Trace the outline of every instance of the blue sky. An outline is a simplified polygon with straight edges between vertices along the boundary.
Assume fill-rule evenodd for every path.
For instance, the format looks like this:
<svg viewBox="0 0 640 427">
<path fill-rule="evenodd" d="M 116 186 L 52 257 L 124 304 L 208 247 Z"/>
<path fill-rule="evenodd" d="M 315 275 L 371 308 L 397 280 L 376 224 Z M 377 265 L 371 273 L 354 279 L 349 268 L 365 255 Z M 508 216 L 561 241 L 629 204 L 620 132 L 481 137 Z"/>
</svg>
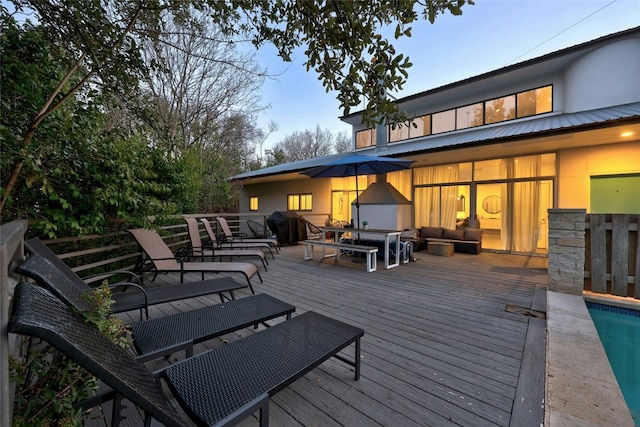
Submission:
<svg viewBox="0 0 640 427">
<path fill-rule="evenodd" d="M 397 49 L 410 57 L 413 66 L 409 71 L 409 78 L 402 92 L 391 95 L 402 97 L 451 83 L 520 62 L 622 30 L 640 26 L 640 0 L 476 0 L 476 5 L 464 7 L 462 16 L 441 15 L 432 25 L 427 20 L 414 23 L 412 38 L 394 44 Z M 263 103 L 271 105 L 269 109 L 259 115 L 258 125 L 266 131 L 269 121 L 277 122 L 279 129 L 268 137 L 262 149 L 267 149 L 293 132 L 317 127 L 327 128 L 334 132 L 350 131 L 350 127 L 338 119 L 343 114 L 333 92 L 327 93 L 314 72 L 306 72 L 304 65 L 305 57 L 301 48 L 289 64 L 278 58 L 272 45 L 259 49 L 257 58 L 275 78 L 266 80 L 262 88 Z"/>
</svg>

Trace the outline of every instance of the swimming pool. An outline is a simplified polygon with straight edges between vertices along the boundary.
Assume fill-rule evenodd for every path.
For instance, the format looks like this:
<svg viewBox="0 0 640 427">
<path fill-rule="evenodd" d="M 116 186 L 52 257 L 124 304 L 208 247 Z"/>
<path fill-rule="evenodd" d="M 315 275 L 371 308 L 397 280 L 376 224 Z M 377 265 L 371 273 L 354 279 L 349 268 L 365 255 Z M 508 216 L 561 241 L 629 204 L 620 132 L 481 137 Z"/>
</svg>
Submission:
<svg viewBox="0 0 640 427">
<path fill-rule="evenodd" d="M 587 306 L 623 395 L 633 418 L 636 427 L 640 427 L 640 311 L 631 309 L 613 306 L 587 301 Z"/>
</svg>

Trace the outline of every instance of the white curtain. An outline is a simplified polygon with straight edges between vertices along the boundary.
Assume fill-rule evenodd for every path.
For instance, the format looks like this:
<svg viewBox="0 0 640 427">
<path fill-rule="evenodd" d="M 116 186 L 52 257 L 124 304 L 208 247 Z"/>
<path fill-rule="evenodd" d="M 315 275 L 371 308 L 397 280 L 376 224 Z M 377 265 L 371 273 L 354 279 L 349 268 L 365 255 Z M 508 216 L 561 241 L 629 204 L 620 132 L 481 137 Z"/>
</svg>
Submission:
<svg viewBox="0 0 640 427">
<path fill-rule="evenodd" d="M 423 187 L 421 188 L 416 188 L 415 193 L 414 207 L 415 211 L 415 227 L 419 228 L 423 226 L 440 226 L 439 214 L 440 208 L 439 187 Z"/>
<path fill-rule="evenodd" d="M 387 182 L 397 189 L 407 200 L 412 201 L 412 182 L 411 177 L 412 171 L 409 169 L 393 172 L 387 173 L 386 178 Z"/>
<path fill-rule="evenodd" d="M 415 190 L 415 196 L 414 203 L 416 227 L 427 226 L 441 226 L 446 228 L 455 229 L 457 206 L 457 186 L 453 185 L 446 186 L 417 187 Z M 418 185 L 446 183 L 453 183 L 458 181 L 458 164 L 453 165 L 446 165 L 414 169 L 414 184 Z"/>
<path fill-rule="evenodd" d="M 506 185 L 502 199 L 503 203 L 502 224 L 502 244 L 505 249 L 517 252 L 536 252 L 540 229 L 539 219 L 540 197 L 540 180 L 530 181 L 512 182 Z M 504 159 L 501 163 L 501 167 L 506 168 L 506 176 L 510 179 L 517 178 L 539 177 L 541 173 L 541 155 L 535 155 L 510 159 Z"/>
</svg>

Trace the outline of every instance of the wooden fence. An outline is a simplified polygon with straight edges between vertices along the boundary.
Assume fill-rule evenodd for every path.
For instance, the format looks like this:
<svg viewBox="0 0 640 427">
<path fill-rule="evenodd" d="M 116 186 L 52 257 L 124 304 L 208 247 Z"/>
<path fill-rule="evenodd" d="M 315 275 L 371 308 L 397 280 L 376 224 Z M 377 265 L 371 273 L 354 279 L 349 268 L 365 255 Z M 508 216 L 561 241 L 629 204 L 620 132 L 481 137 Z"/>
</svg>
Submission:
<svg viewBox="0 0 640 427">
<path fill-rule="evenodd" d="M 588 214 L 586 218 L 585 255 L 585 289 L 593 292 L 640 299 L 640 246 L 639 231 L 640 215 L 618 214 Z"/>
<path fill-rule="evenodd" d="M 127 270 L 133 268 L 140 256 L 136 242 L 126 231 L 126 227 L 115 223 L 113 232 L 102 235 L 91 235 L 42 241 L 48 246 L 78 274 L 82 277 L 96 274 L 101 272 L 122 269 Z M 163 230 L 163 238 L 167 244 L 174 252 L 178 249 L 190 245 L 185 217 L 209 218 L 214 231 L 218 236 L 223 232 L 219 230 L 215 217 L 220 216 L 225 217 L 233 233 L 239 232 L 251 235 L 246 221 L 252 220 L 262 224 L 267 229 L 267 218 L 272 214 L 255 212 L 250 214 L 228 213 L 176 215 L 165 218 L 161 224 L 155 224 Z M 304 218 L 314 224 L 323 224 L 329 214 L 312 214 Z M 97 276 L 87 281 L 96 281 L 101 279 Z"/>
</svg>

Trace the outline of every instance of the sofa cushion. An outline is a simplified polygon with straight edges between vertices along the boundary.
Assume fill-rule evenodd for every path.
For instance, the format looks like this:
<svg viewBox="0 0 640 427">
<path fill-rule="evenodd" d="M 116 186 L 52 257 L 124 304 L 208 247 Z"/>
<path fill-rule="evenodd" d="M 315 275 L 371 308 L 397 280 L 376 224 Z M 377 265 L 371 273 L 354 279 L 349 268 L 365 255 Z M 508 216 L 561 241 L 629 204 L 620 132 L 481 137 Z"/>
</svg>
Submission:
<svg viewBox="0 0 640 427">
<path fill-rule="evenodd" d="M 464 240 L 473 241 L 481 241 L 482 239 L 482 230 L 480 229 L 468 229 L 464 230 Z"/>
<path fill-rule="evenodd" d="M 423 238 L 441 238 L 444 230 L 442 227 L 421 227 L 420 233 L 420 237 Z"/>
<path fill-rule="evenodd" d="M 463 240 L 464 238 L 465 231 L 463 230 L 455 230 L 445 229 L 442 235 L 442 238 L 456 240 Z"/>
</svg>

